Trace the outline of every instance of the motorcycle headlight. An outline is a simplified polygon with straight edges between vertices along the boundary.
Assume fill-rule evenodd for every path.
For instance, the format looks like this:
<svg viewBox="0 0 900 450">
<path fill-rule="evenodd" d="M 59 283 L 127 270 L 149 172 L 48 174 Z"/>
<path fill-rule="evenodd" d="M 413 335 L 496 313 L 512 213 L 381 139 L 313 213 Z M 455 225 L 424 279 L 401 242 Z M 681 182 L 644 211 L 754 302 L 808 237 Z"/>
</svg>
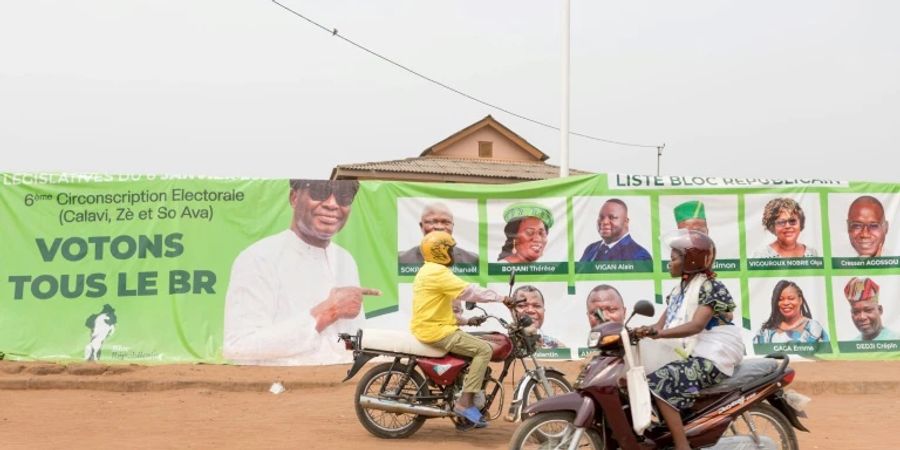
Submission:
<svg viewBox="0 0 900 450">
<path fill-rule="evenodd" d="M 601 348 L 611 344 L 615 344 L 619 342 L 621 339 L 620 335 L 608 335 L 601 338 L 600 342 L 598 347 Z"/>
<path fill-rule="evenodd" d="M 600 349 L 612 345 L 618 345 L 621 340 L 620 333 L 622 330 L 623 325 L 615 322 L 606 322 L 593 328 L 589 334 L 588 343 L 589 348 L 595 348 Z"/>
<path fill-rule="evenodd" d="M 589 335 L 587 345 L 589 348 L 593 348 L 597 347 L 598 344 L 601 339 L 602 333 L 599 331 L 591 331 Z"/>
</svg>

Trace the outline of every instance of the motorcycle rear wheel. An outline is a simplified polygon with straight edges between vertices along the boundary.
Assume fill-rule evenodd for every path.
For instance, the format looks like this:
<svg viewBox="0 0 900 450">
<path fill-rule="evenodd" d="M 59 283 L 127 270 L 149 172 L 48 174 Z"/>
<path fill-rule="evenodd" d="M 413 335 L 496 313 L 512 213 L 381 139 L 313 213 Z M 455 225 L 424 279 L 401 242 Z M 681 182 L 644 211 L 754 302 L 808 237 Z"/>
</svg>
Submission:
<svg viewBox="0 0 900 450">
<path fill-rule="evenodd" d="M 392 393 L 398 397 L 391 399 L 399 401 L 413 399 L 425 383 L 421 375 L 417 372 L 413 371 L 402 392 L 397 392 L 401 379 L 405 376 L 406 365 L 395 366 L 391 363 L 383 363 L 369 370 L 362 378 L 357 387 L 354 403 L 357 417 L 366 430 L 377 437 L 385 439 L 396 439 L 409 437 L 417 431 L 425 422 L 426 418 L 415 414 L 401 413 L 394 413 L 360 406 L 359 398 L 363 395 L 378 397 L 382 391 Z"/>
<path fill-rule="evenodd" d="M 513 434 L 510 443 L 510 450 L 568 449 L 573 438 L 575 430 L 574 422 L 575 414 L 569 411 L 552 411 L 538 414 L 522 422 Z M 594 429 L 585 429 L 578 442 L 577 449 L 605 450 L 606 447 L 600 435 Z"/>
<path fill-rule="evenodd" d="M 766 436 L 773 440 L 779 450 L 798 450 L 799 446 L 795 432 L 793 427 L 785 416 L 776 408 L 768 404 L 760 403 L 751 407 L 747 412 L 757 431 L 757 436 Z M 739 416 L 734 421 L 724 435 L 726 436 L 741 435 L 750 435 L 750 429 L 749 425 L 743 416 Z"/>
</svg>

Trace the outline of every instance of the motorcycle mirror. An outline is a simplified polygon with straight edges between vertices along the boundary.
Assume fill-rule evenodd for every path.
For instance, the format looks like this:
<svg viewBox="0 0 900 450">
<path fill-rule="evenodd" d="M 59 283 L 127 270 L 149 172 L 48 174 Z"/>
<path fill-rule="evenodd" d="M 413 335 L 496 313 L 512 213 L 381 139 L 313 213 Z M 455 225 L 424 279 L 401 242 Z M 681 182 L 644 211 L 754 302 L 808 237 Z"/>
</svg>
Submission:
<svg viewBox="0 0 900 450">
<path fill-rule="evenodd" d="M 518 321 L 520 326 L 523 327 L 527 327 L 533 324 L 533 319 L 529 316 L 524 314 L 519 317 Z"/>
<path fill-rule="evenodd" d="M 471 310 L 475 309 L 476 305 L 476 303 L 475 302 L 467 301 L 466 303 L 465 301 L 465 306 L 466 310 Z"/>
<path fill-rule="evenodd" d="M 655 313 L 655 309 L 652 303 L 647 300 L 639 300 L 635 305 L 631 314 L 628 318 L 625 323 L 629 323 L 632 318 L 637 314 L 644 316 L 652 317 Z"/>
<path fill-rule="evenodd" d="M 633 310 L 633 314 L 638 314 L 643 316 L 652 317 L 655 313 L 655 307 L 650 301 L 646 300 L 639 300 L 635 305 Z"/>
<path fill-rule="evenodd" d="M 600 324 L 601 323 L 605 323 L 607 320 L 603 312 L 600 308 L 596 308 L 593 313 L 598 319 Z"/>
<path fill-rule="evenodd" d="M 509 286 L 509 292 L 508 296 L 512 298 L 513 292 L 513 287 L 515 283 L 515 269 L 512 269 L 510 273 Z"/>
</svg>

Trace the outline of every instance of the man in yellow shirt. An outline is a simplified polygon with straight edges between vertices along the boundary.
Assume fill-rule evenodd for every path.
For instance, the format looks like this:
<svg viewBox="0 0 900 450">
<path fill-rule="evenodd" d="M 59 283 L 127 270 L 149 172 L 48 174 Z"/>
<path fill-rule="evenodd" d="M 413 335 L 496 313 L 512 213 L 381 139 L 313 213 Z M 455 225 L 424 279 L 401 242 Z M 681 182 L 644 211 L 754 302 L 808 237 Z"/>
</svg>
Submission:
<svg viewBox="0 0 900 450">
<path fill-rule="evenodd" d="M 482 389 L 485 374 L 492 352 L 490 344 L 459 329 L 459 325 L 480 325 L 482 318 L 472 318 L 464 322 L 454 314 L 453 305 L 454 301 L 499 302 L 509 303 L 509 298 L 492 291 L 466 282 L 455 275 L 449 268 L 453 264 L 452 251 L 456 243 L 452 236 L 444 231 L 432 231 L 423 237 L 420 247 L 425 261 L 415 278 L 413 285 L 413 312 L 410 328 L 413 335 L 423 343 L 446 350 L 451 353 L 472 358 L 464 383 L 462 395 L 454 406 L 454 413 L 470 421 L 479 428 L 487 425 L 478 409 L 474 404 L 474 395 Z"/>
</svg>

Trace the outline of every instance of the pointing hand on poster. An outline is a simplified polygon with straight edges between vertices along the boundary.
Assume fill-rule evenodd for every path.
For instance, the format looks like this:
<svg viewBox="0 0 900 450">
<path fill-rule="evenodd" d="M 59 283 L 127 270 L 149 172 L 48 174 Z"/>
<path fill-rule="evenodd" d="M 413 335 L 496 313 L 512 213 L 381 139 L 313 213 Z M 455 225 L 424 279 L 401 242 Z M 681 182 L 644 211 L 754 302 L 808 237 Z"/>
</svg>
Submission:
<svg viewBox="0 0 900 450">
<path fill-rule="evenodd" d="M 339 319 L 349 319 L 358 316 L 360 312 L 364 295 L 377 296 L 382 295 L 380 290 L 369 288 L 350 286 L 332 288 L 327 299 L 316 305 L 310 312 L 312 316 L 316 318 L 316 331 L 320 332 L 335 322 Z"/>
</svg>

